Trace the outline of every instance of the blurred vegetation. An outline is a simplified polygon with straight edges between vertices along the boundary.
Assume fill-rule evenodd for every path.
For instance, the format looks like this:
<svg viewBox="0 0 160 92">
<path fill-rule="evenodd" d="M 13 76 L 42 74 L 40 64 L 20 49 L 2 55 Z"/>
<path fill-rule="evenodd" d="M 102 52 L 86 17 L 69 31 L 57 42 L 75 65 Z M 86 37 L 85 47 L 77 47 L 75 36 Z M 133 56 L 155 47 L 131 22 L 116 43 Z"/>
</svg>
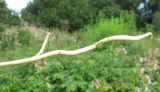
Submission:
<svg viewBox="0 0 160 92">
<path fill-rule="evenodd" d="M 5 29 L 0 29 L 1 30 L 0 33 L 0 50 L 8 50 L 13 49 L 17 47 L 26 46 L 24 45 L 28 46 L 32 43 L 36 42 L 34 40 L 34 38 L 30 32 L 31 31 L 29 31 L 25 29 L 17 29 L 16 32 L 9 33 L 4 31 L 3 30 Z"/>
<path fill-rule="evenodd" d="M 89 52 L 80 55 L 72 56 L 59 56 L 49 57 L 41 60 L 40 66 L 36 68 L 34 63 L 5 67 L 0 67 L 0 91 L 5 92 L 160 92 L 160 69 L 159 65 L 160 57 L 160 37 L 158 33 L 160 29 L 159 22 L 160 24 L 159 0 L 150 0 L 147 9 L 137 10 L 138 5 L 146 0 L 34 0 L 28 4 L 28 5 L 21 13 L 22 17 L 16 12 L 7 8 L 4 0 L 0 0 L 0 62 L 19 59 L 35 55 L 39 50 L 45 37 L 44 35 L 48 30 L 52 33 L 45 51 L 57 50 L 58 49 L 71 50 L 87 46 L 105 37 L 116 35 L 137 35 L 142 34 L 145 32 L 154 32 L 154 38 L 152 39 L 147 38 L 140 41 L 116 41 L 108 43 Z M 149 12 L 151 8 L 152 10 L 151 16 Z M 27 21 L 28 25 L 24 25 Z M 37 26 L 34 29 L 33 25 Z"/>
<path fill-rule="evenodd" d="M 5 3 L 5 1 L 1 0 L 0 1 L 0 23 L 1 25 L 5 23 L 8 23 L 9 21 L 10 11 L 7 7 Z"/>
<path fill-rule="evenodd" d="M 160 12 L 156 12 L 154 16 L 153 22 L 154 26 L 158 31 L 159 33 L 160 31 L 160 19 L 159 15 L 160 17 Z"/>
<path fill-rule="evenodd" d="M 93 24 L 97 22 L 99 19 L 99 17 L 97 15 L 100 13 L 104 14 L 105 17 L 107 17 L 111 18 L 112 16 L 116 17 L 120 17 L 121 13 L 125 11 L 131 11 L 135 13 L 137 21 L 136 20 L 137 25 L 136 25 L 139 29 L 143 28 L 141 29 L 145 28 L 146 24 L 147 23 L 152 24 L 154 13 L 155 15 L 155 12 L 160 10 L 158 6 L 159 6 L 159 0 L 149 0 L 149 4 L 146 0 L 120 0 L 83 0 L 79 1 L 75 0 L 33 0 L 33 2 L 30 2 L 26 8 L 22 10 L 22 18 L 30 23 L 34 24 L 38 26 L 42 26 L 49 27 L 49 28 L 56 27 L 67 30 L 72 31 L 74 31 L 83 27 L 87 24 L 93 23 Z M 138 6 L 143 3 L 144 5 L 144 7 L 137 9 Z"/>
<path fill-rule="evenodd" d="M 20 24 L 20 20 L 19 16 L 15 11 L 11 10 L 8 9 L 6 4 L 4 0 L 0 0 L 0 25 L 1 27 L 5 25 L 5 26 L 8 25 L 6 26 L 19 25 Z"/>
<path fill-rule="evenodd" d="M 35 68 L 34 63 L 21 65 L 12 66 L 10 67 L 0 68 L 0 87 L 1 91 L 6 92 L 10 91 L 23 92 L 29 92 L 27 91 L 36 92 L 93 92 L 134 92 L 139 90 L 143 92 L 147 90 L 150 92 L 156 92 L 160 91 L 159 85 L 160 81 L 160 70 L 159 66 L 160 65 L 156 66 L 159 61 L 160 48 L 157 48 L 160 44 L 157 42 L 158 36 L 157 39 L 146 39 L 139 41 L 132 42 L 128 41 L 117 41 L 108 43 L 94 50 L 84 54 L 78 55 L 72 57 L 68 56 L 59 56 L 51 57 L 41 60 L 41 64 L 39 68 Z M 46 49 L 46 51 L 49 51 L 57 49 L 75 49 L 83 47 L 95 42 L 107 36 L 122 34 L 126 34 L 135 35 L 142 34 L 142 32 L 138 32 L 136 28 L 136 23 L 135 14 L 132 12 L 125 12 L 124 14 L 120 14 L 120 18 L 114 17 L 108 18 L 102 16 L 104 15 L 99 15 L 100 19 L 96 24 L 92 25 L 93 24 L 87 25 L 78 31 L 74 33 L 69 33 L 66 31 L 57 29 L 53 31 Z M 36 54 L 44 41 L 38 41 L 38 38 L 33 38 L 29 36 L 31 35 L 27 30 L 17 29 L 18 36 L 15 39 L 22 43 L 23 45 L 17 48 L 12 49 L 8 50 L 0 50 L 0 61 L 4 61 L 9 60 L 18 59 L 31 56 Z M 147 26 L 145 30 L 151 31 L 155 30 Z M 47 64 L 43 64 L 43 61 L 47 61 Z M 35 40 L 35 42 L 31 43 L 29 42 Z"/>
</svg>

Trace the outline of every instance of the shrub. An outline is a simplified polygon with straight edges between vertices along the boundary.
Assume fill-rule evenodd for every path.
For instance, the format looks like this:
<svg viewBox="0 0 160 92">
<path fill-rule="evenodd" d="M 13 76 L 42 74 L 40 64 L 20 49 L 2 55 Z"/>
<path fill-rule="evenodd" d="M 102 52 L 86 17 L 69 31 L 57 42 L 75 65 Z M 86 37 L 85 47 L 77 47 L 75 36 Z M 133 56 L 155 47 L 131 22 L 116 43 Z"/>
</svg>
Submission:
<svg viewBox="0 0 160 92">
<path fill-rule="evenodd" d="M 32 35 L 29 30 L 24 29 L 20 29 L 16 32 L 18 32 L 18 38 L 17 38 L 20 44 L 25 45 L 30 45 L 33 40 L 34 42 L 34 39 Z"/>
<path fill-rule="evenodd" d="M 8 34 L 6 33 L 4 28 L 2 27 L 0 27 L 0 48 L 1 50 L 12 49 L 15 47 L 15 41 L 16 43 L 15 39 L 15 36 L 11 35 L 13 34 Z"/>
<path fill-rule="evenodd" d="M 1 32 L 0 30 L 0 49 L 3 50 L 13 49 L 17 47 L 24 46 L 28 46 L 32 44 L 33 42 L 34 44 L 35 39 L 30 32 L 30 31 L 23 29 L 17 29 L 15 32 L 9 33 L 5 31 L 3 30 L 5 29 L 0 28 Z"/>
</svg>

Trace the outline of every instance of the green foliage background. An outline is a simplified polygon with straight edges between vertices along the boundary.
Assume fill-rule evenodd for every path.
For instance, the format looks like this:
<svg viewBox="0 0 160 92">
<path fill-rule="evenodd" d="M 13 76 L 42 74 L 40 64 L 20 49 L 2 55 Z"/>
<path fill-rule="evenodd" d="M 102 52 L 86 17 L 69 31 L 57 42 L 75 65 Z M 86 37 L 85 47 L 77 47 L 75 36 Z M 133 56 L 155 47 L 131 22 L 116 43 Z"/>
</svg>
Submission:
<svg viewBox="0 0 160 92">
<path fill-rule="evenodd" d="M 147 65 L 139 60 L 142 58 L 147 58 L 147 62 L 153 62 L 153 58 L 159 61 L 159 52 L 154 52 L 159 46 L 156 39 L 143 39 L 145 40 L 135 42 L 125 41 L 117 41 L 106 44 L 94 50 L 80 55 L 74 56 L 56 56 L 47 58 L 41 61 L 41 66 L 36 69 L 34 63 L 29 64 L 19 65 L 2 68 L 0 68 L 0 87 L 1 91 L 6 92 L 14 91 L 19 92 L 26 92 L 30 91 L 37 92 L 97 92 L 129 92 L 127 91 L 134 92 L 138 87 L 140 91 L 145 91 L 146 87 L 152 92 L 156 91 L 160 91 L 159 86 L 160 81 L 159 68 L 155 71 L 152 65 Z M 101 17 L 98 23 L 92 25 L 88 25 L 84 28 L 74 33 L 69 33 L 64 31 L 58 30 L 54 30 L 52 37 L 51 37 L 46 51 L 49 51 L 57 49 L 75 49 L 80 48 L 86 46 L 107 36 L 115 35 L 120 34 L 124 34 L 137 35 L 143 33 L 136 31 L 136 23 L 135 14 L 131 12 L 127 13 L 121 14 L 121 18 L 111 18 Z M 16 47 L 10 50 L 0 52 L 0 61 L 4 61 L 9 60 L 18 59 L 31 56 L 35 54 L 39 49 L 43 41 L 39 41 L 35 38 L 30 39 L 30 33 L 26 30 L 17 30 L 18 34 L 22 34 L 15 39 L 26 44 L 20 47 Z M 147 75 L 151 76 L 152 81 L 157 83 L 153 85 L 148 83 L 146 76 Z M 141 73 L 140 70 L 143 66 L 146 69 L 144 74 Z M 30 40 L 35 40 L 34 43 L 29 44 Z M 48 64 L 43 64 L 44 60 L 48 62 Z M 154 30 L 149 27 L 145 29 Z"/>
<path fill-rule="evenodd" d="M 101 14 L 102 14 L 107 17 L 111 18 L 112 16 L 116 17 L 120 17 L 121 13 L 122 12 L 127 11 L 131 11 L 135 13 L 136 15 L 136 21 L 137 25 L 135 25 L 139 28 L 144 28 L 146 25 L 146 23 L 153 24 L 152 21 L 156 15 L 155 16 L 151 16 L 154 15 L 156 11 L 159 11 L 158 4 L 159 1 L 157 0 L 149 0 L 149 8 L 153 9 L 152 10 L 152 15 L 148 17 L 146 16 L 141 17 L 141 13 L 143 13 L 139 10 L 137 10 L 137 8 L 140 3 L 146 1 L 144 0 L 119 0 L 83 0 L 79 1 L 75 0 L 33 0 L 33 2 L 29 3 L 27 7 L 26 8 L 22 10 L 22 18 L 30 23 L 34 24 L 38 26 L 43 26 L 51 28 L 53 27 L 57 27 L 61 29 L 69 30 L 70 31 L 74 31 L 83 27 L 87 24 L 93 23 L 94 24 L 95 22 L 96 24 L 99 19 L 98 15 Z M 158 25 L 154 25 L 156 29 L 157 26 Z"/>
<path fill-rule="evenodd" d="M 130 41 L 116 41 L 104 44 L 103 46 L 99 47 L 92 51 L 80 55 L 72 56 L 55 56 L 42 59 L 39 67 L 35 67 L 35 62 L 28 64 L 18 65 L 7 67 L 0 67 L 0 91 L 5 92 L 140 92 L 160 92 L 160 69 L 159 64 L 160 56 L 160 38 L 156 30 L 160 30 L 159 25 L 159 13 L 157 5 L 158 0 L 154 0 L 150 1 L 150 4 L 153 9 L 152 23 L 148 22 L 147 18 L 140 18 L 138 11 L 136 9 L 141 0 L 77 0 L 34 0 L 21 12 L 22 16 L 20 19 L 17 13 L 8 9 L 5 4 L 4 0 L 0 0 L 0 62 L 14 60 L 34 56 L 39 50 L 43 42 L 43 38 L 45 34 L 42 30 L 49 31 L 52 33 L 45 51 L 57 50 L 58 49 L 71 50 L 87 46 L 105 37 L 116 35 L 137 35 L 142 34 L 145 32 L 154 32 L 154 38 L 152 39 L 147 38 L 143 40 L 134 42 Z M 25 25 L 26 21 L 30 25 Z M 33 26 L 34 23 L 37 27 Z"/>
</svg>

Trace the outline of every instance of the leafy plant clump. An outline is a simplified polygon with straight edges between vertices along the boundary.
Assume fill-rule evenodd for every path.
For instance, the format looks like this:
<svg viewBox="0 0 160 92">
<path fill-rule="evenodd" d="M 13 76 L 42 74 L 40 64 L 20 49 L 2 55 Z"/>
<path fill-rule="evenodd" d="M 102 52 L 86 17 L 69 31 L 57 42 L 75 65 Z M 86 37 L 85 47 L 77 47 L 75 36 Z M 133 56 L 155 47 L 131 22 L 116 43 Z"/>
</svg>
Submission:
<svg viewBox="0 0 160 92">
<path fill-rule="evenodd" d="M 18 29 L 14 32 L 8 33 L 10 32 L 6 32 L 4 28 L 2 30 L 1 28 L 0 37 L 0 49 L 3 50 L 7 50 L 17 48 L 15 47 L 27 46 L 32 45 L 30 44 L 34 43 L 35 39 L 31 34 L 29 30 L 22 29 Z"/>
</svg>

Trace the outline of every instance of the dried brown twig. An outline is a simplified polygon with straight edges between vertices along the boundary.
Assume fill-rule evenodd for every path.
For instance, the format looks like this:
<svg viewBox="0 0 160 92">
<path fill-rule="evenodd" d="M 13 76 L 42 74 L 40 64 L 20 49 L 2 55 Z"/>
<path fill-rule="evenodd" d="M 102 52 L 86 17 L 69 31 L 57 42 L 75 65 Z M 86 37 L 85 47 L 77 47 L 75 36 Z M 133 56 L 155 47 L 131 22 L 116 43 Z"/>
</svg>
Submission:
<svg viewBox="0 0 160 92">
<path fill-rule="evenodd" d="M 0 62 L 0 66 L 3 67 L 1 66 L 6 66 L 15 65 L 28 63 L 42 59 L 52 56 L 57 55 L 76 55 L 92 50 L 103 44 L 107 42 L 118 40 L 132 40 L 134 41 L 143 39 L 150 36 L 152 37 L 152 33 L 150 32 L 142 35 L 136 36 L 121 35 L 113 36 L 102 39 L 99 41 L 91 45 L 87 46 L 86 47 L 75 50 L 56 50 L 48 52 L 42 54 L 43 50 L 44 52 L 45 45 L 47 42 L 45 39 L 46 43 L 44 41 L 44 44 L 39 52 L 39 53 L 34 56 L 27 58 L 16 60 L 12 61 L 8 61 Z"/>
</svg>

